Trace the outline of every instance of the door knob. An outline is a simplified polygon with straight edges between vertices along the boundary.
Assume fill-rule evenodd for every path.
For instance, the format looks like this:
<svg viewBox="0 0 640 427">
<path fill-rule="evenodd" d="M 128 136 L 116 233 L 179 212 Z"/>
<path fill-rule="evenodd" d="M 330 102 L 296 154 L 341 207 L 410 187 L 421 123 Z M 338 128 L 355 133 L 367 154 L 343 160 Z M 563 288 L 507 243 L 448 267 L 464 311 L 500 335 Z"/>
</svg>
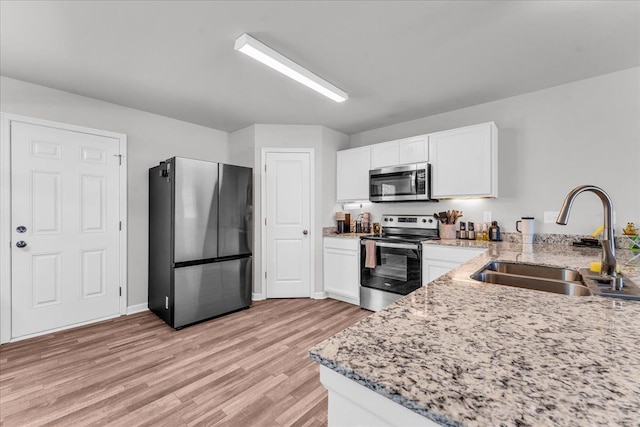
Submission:
<svg viewBox="0 0 640 427">
<path fill-rule="evenodd" d="M 16 229 L 17 232 L 20 233 L 25 233 L 27 229 L 26 228 L 25 226 L 18 226 Z"/>
<path fill-rule="evenodd" d="M 306 235 L 308 234 L 308 230 L 304 229 L 306 230 L 303 230 L 303 234 Z"/>
<path fill-rule="evenodd" d="M 19 241 L 16 243 L 16 247 L 21 248 L 23 248 L 27 246 L 27 243 L 24 241 Z"/>
</svg>

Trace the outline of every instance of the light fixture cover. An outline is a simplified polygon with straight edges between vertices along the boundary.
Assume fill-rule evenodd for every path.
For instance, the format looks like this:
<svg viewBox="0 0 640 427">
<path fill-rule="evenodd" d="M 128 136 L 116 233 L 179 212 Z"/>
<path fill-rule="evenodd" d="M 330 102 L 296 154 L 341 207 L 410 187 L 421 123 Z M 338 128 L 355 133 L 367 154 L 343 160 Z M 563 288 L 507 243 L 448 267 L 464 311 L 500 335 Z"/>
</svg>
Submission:
<svg viewBox="0 0 640 427">
<path fill-rule="evenodd" d="M 342 102 L 348 99 L 348 94 L 315 74 L 292 61 L 281 54 L 245 33 L 236 39 L 235 44 L 235 49 L 251 57 L 276 70 L 320 93 L 337 102 Z"/>
</svg>

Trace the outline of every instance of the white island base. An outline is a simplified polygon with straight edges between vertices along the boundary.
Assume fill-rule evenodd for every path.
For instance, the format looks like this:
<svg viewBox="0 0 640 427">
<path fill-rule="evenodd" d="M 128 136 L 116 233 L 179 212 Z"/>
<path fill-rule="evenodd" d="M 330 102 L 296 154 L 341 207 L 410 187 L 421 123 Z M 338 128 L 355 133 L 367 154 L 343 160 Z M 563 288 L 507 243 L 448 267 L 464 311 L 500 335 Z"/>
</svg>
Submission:
<svg viewBox="0 0 640 427">
<path fill-rule="evenodd" d="M 320 364 L 320 381 L 328 391 L 328 427 L 382 427 L 399 426 L 406 427 L 410 426 L 433 427 L 440 425 L 383 396 L 332 370 Z"/>
</svg>

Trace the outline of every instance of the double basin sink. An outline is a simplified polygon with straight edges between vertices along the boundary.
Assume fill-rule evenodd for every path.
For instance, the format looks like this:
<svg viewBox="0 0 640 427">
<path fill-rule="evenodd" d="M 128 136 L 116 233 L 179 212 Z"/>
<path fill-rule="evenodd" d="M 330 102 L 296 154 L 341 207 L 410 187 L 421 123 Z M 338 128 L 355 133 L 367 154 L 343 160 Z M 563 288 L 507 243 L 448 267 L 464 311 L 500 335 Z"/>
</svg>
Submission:
<svg viewBox="0 0 640 427">
<path fill-rule="evenodd" d="M 487 283 L 503 285 L 575 296 L 587 296 L 596 295 L 623 298 L 627 299 L 640 300 L 640 289 L 629 280 L 625 280 L 625 286 L 622 291 L 614 291 L 605 279 L 583 268 L 579 271 L 566 268 L 504 261 L 491 261 L 471 276 L 472 279 Z"/>
</svg>

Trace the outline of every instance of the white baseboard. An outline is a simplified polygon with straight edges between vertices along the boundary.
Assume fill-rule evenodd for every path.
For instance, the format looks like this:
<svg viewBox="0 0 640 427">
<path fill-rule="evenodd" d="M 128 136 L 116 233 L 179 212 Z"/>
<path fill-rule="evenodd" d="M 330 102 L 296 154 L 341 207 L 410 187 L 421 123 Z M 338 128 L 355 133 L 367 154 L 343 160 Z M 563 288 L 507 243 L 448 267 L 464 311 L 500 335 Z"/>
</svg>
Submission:
<svg viewBox="0 0 640 427">
<path fill-rule="evenodd" d="M 258 293 L 252 293 L 252 300 L 255 301 L 259 301 L 267 299 L 262 295 L 264 294 Z"/>
<path fill-rule="evenodd" d="M 324 292 L 317 292 L 313 295 L 313 299 L 325 299 L 327 298 L 327 294 Z"/>
<path fill-rule="evenodd" d="M 331 292 L 327 292 L 327 297 L 333 299 L 339 300 L 345 302 L 356 305 L 360 304 L 359 298 L 353 298 L 352 296 L 343 294 L 341 292 L 329 291 Z"/>
<path fill-rule="evenodd" d="M 129 315 L 141 312 L 148 310 L 148 303 L 141 303 L 143 304 L 139 304 L 128 306 L 127 309 L 126 314 Z"/>
<path fill-rule="evenodd" d="M 122 316 L 119 314 L 114 315 L 82 322 L 51 329 L 11 339 L 11 340 L 7 342 L 14 342 L 36 337 L 70 329 L 95 323 L 119 317 Z"/>
</svg>

